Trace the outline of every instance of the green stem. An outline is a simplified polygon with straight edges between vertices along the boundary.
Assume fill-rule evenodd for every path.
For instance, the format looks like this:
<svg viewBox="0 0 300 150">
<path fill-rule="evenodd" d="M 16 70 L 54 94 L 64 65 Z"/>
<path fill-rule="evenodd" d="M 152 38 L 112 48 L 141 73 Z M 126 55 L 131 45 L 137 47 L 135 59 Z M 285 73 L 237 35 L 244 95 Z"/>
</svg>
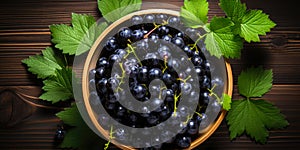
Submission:
<svg viewBox="0 0 300 150">
<path fill-rule="evenodd" d="M 207 35 L 207 33 L 203 35 L 200 35 L 198 32 L 197 36 L 198 34 L 198 38 L 192 46 L 191 50 L 196 49 L 197 54 L 199 51 L 197 47 L 197 43 Z"/>
<path fill-rule="evenodd" d="M 216 97 L 217 102 L 220 104 L 222 104 L 222 101 L 220 97 L 215 93 L 213 91 L 217 85 L 215 83 L 211 89 L 206 89 L 210 92 L 210 96 L 212 96 Z"/>
<path fill-rule="evenodd" d="M 142 66 L 143 66 L 140 60 L 135 52 L 134 48 L 129 44 L 126 45 L 130 48 L 130 53 L 134 53 L 133 54 L 139 63 L 141 67 Z"/>
<path fill-rule="evenodd" d="M 159 25 L 158 25 L 154 23 L 154 26 L 156 26 L 145 35 L 144 36 L 143 38 L 145 39 L 148 38 L 149 35 L 161 26 L 166 25 L 169 23 L 165 21 L 161 24 Z"/>
<path fill-rule="evenodd" d="M 113 133 L 113 126 L 111 126 L 109 136 L 108 142 L 105 144 L 104 150 L 107 150 L 110 144 L 112 139 L 114 138 L 113 135 L 114 131 Z"/>
</svg>

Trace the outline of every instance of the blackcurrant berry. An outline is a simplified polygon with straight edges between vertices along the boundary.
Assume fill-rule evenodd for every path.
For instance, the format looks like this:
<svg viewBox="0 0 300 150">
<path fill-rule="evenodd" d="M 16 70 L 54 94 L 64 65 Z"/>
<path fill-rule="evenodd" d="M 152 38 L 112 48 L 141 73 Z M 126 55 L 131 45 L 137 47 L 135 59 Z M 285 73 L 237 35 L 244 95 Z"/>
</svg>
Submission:
<svg viewBox="0 0 300 150">
<path fill-rule="evenodd" d="M 146 66 L 143 66 L 139 68 L 138 71 L 138 80 L 141 82 L 147 82 L 148 80 L 148 70 Z"/>
<path fill-rule="evenodd" d="M 133 31 L 131 36 L 132 42 L 134 42 L 142 39 L 144 34 L 143 33 L 140 29 L 136 30 Z"/>
<path fill-rule="evenodd" d="M 170 18 L 169 16 L 168 23 L 169 24 L 175 26 L 179 25 L 180 21 L 180 18 L 175 16 L 171 16 Z"/>
<path fill-rule="evenodd" d="M 179 48 L 183 48 L 185 45 L 183 39 L 180 37 L 175 37 L 173 38 L 172 39 L 172 43 L 179 47 Z"/>
<path fill-rule="evenodd" d="M 159 14 L 155 16 L 157 17 L 156 18 L 155 22 L 159 24 L 161 24 L 165 22 L 167 22 L 168 16 L 164 14 Z"/>
<path fill-rule="evenodd" d="M 62 125 L 58 125 L 57 128 L 56 132 L 55 133 L 55 141 L 60 143 L 61 142 L 62 142 L 66 133 L 66 131 Z"/>
<path fill-rule="evenodd" d="M 132 34 L 132 30 L 128 28 L 122 28 L 119 32 L 119 36 L 122 40 L 126 40 L 130 39 L 130 38 Z"/>
<path fill-rule="evenodd" d="M 144 21 L 148 23 L 154 23 L 155 21 L 155 16 L 151 14 L 148 14 L 144 16 Z"/>
<path fill-rule="evenodd" d="M 186 148 L 190 147 L 191 142 L 191 138 L 187 136 L 179 136 L 176 138 L 176 142 L 177 146 L 179 146 L 181 148 Z"/>
<path fill-rule="evenodd" d="M 187 132 L 191 135 L 194 135 L 198 133 L 199 128 L 198 124 L 196 120 L 191 119 L 188 123 L 187 128 L 188 126 L 188 128 Z"/>
<path fill-rule="evenodd" d="M 118 45 L 118 43 L 115 37 L 110 37 L 107 41 L 104 48 L 106 49 L 104 50 L 111 51 L 115 51 L 113 50 L 117 49 Z"/>
<path fill-rule="evenodd" d="M 140 99 L 146 96 L 147 92 L 147 90 L 145 86 L 143 85 L 137 85 L 133 87 L 133 95 L 138 99 Z"/>
<path fill-rule="evenodd" d="M 160 26 L 158 29 L 158 33 L 160 37 L 161 37 L 168 34 L 169 32 L 169 28 L 166 26 Z"/>
<path fill-rule="evenodd" d="M 140 16 L 136 15 L 132 17 L 131 20 L 132 24 L 135 25 L 141 24 L 143 22 L 143 18 Z"/>
<path fill-rule="evenodd" d="M 152 80 L 154 79 L 158 79 L 162 78 L 162 73 L 161 69 L 157 68 L 154 68 L 150 70 L 149 73 L 149 79 Z"/>
<path fill-rule="evenodd" d="M 107 84 L 108 82 L 106 78 L 102 78 L 101 80 L 97 82 L 96 86 L 99 93 L 100 92 L 101 94 L 105 94 L 107 91 Z"/>
</svg>

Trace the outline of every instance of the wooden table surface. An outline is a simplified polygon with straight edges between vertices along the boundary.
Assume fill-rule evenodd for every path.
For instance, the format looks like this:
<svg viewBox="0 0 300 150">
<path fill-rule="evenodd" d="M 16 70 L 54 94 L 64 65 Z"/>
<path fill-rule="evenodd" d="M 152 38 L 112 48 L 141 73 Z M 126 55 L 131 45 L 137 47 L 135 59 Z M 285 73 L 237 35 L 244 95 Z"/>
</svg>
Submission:
<svg viewBox="0 0 300 150">
<path fill-rule="evenodd" d="M 42 83 L 33 75 L 26 71 L 26 67 L 22 65 L 21 60 L 35 54 L 39 53 L 46 47 L 51 45 L 50 40 L 51 38 L 48 26 L 52 24 L 64 23 L 69 24 L 71 12 L 91 14 L 99 19 L 100 14 L 97 9 L 97 5 L 96 0 L 22 0 L 6 0 L 1 2 L 0 7 L 0 149 L 57 149 L 53 143 L 55 130 L 60 121 L 54 114 L 63 108 L 63 105 L 52 105 L 38 99 L 41 92 Z M 245 1 L 249 8 L 254 8 L 263 9 L 266 13 L 270 14 L 270 18 L 276 22 L 277 26 L 266 36 L 261 36 L 261 43 L 257 43 L 245 44 L 241 59 L 237 60 L 230 60 L 233 70 L 234 82 L 235 86 L 237 82 L 237 77 L 243 67 L 254 65 L 262 65 L 266 68 L 273 69 L 274 75 L 274 84 L 272 90 L 263 97 L 277 105 L 288 119 L 290 126 L 283 130 L 279 130 L 271 131 L 269 139 L 266 145 L 257 144 L 245 136 L 240 137 L 230 142 L 228 128 L 224 121 L 213 135 L 204 143 L 198 148 L 203 149 L 299 149 L 300 145 L 300 44 L 300 10 L 294 0 L 249 0 Z M 210 9 L 209 16 L 220 15 L 224 15 L 220 10 L 217 4 L 217 0 L 209 0 L 210 4 Z M 164 2 L 181 6 L 182 0 L 154 0 L 157 2 Z"/>
</svg>

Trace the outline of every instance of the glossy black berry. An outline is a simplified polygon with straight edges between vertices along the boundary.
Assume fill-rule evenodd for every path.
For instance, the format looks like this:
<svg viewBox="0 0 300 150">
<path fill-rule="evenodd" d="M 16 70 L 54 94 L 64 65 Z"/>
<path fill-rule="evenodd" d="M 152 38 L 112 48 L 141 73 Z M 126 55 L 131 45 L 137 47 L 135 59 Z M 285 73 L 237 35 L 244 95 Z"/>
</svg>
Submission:
<svg viewBox="0 0 300 150">
<path fill-rule="evenodd" d="M 143 18 L 140 16 L 138 15 L 136 15 L 132 17 L 131 20 L 132 24 L 135 25 L 141 24 L 143 22 Z"/>
<path fill-rule="evenodd" d="M 167 22 L 168 18 L 168 16 L 164 14 L 160 14 L 156 15 L 156 21 L 155 19 L 156 23 L 161 24 L 165 22 Z"/>
<path fill-rule="evenodd" d="M 123 106 L 119 106 L 118 108 L 117 106 L 116 113 L 118 117 L 123 117 L 125 115 L 126 111 L 126 110 Z"/>
<path fill-rule="evenodd" d="M 105 45 L 105 50 L 109 51 L 113 51 L 113 50 L 117 49 L 118 45 L 118 43 L 115 37 L 110 37 L 107 41 Z"/>
<path fill-rule="evenodd" d="M 133 92 L 132 92 L 134 96 L 138 99 L 144 98 L 146 96 L 147 92 L 147 90 L 145 86 L 143 85 L 135 85 L 133 88 Z"/>
<path fill-rule="evenodd" d="M 140 67 L 138 71 L 138 80 L 141 82 L 147 82 L 148 80 L 148 68 L 145 66 L 141 67 Z"/>
<path fill-rule="evenodd" d="M 199 55 L 194 55 L 192 58 L 192 63 L 196 66 L 200 66 L 202 64 L 203 60 Z"/>
<path fill-rule="evenodd" d="M 107 84 L 108 82 L 106 78 L 102 78 L 101 80 L 97 82 L 96 86 L 99 93 L 100 92 L 101 94 L 105 94 L 107 91 Z"/>
<path fill-rule="evenodd" d="M 58 125 L 55 133 L 55 141 L 60 143 L 61 142 L 62 142 L 65 136 L 66 132 L 66 131 L 62 125 Z"/>
<path fill-rule="evenodd" d="M 143 30 L 137 29 L 139 30 L 134 30 L 132 33 L 131 38 L 133 43 L 134 42 L 140 40 L 143 38 L 144 34 L 142 31 Z"/>
<path fill-rule="evenodd" d="M 148 23 L 154 23 L 155 21 L 155 16 L 151 14 L 148 14 L 144 16 L 144 21 Z"/>
<path fill-rule="evenodd" d="M 130 38 L 132 34 L 132 30 L 128 28 L 122 28 L 119 32 L 119 38 L 123 39 L 121 40 L 126 40 L 130 39 Z"/>
<path fill-rule="evenodd" d="M 160 113 L 159 113 L 162 120 L 164 120 L 168 118 L 171 114 L 172 111 L 170 107 L 166 106 L 162 106 Z"/>
<path fill-rule="evenodd" d="M 169 35 L 165 35 L 161 37 L 163 38 L 162 39 L 167 42 L 171 42 L 172 37 Z"/>
<path fill-rule="evenodd" d="M 191 142 L 191 138 L 187 136 L 178 136 L 176 139 L 176 143 L 178 147 L 182 148 L 186 148 L 190 147 Z"/>
<path fill-rule="evenodd" d="M 163 91 L 163 96 L 165 96 L 165 100 L 168 102 L 172 102 L 174 99 L 174 91 L 171 89 L 167 89 Z"/>
<path fill-rule="evenodd" d="M 161 69 L 157 68 L 154 68 L 150 70 L 149 73 L 149 79 L 152 80 L 154 79 L 158 79 L 162 78 L 162 73 Z"/>
<path fill-rule="evenodd" d="M 169 32 L 169 28 L 166 26 L 161 26 L 157 29 L 158 31 L 158 33 L 161 37 L 168 34 Z"/>
<path fill-rule="evenodd" d="M 171 83 L 175 82 L 175 78 L 174 75 L 171 74 L 167 72 L 164 73 L 162 78 L 165 83 L 168 84 L 173 84 Z"/>
<path fill-rule="evenodd" d="M 185 45 L 183 39 L 180 37 L 175 37 L 172 39 L 172 43 L 179 47 L 179 48 L 183 48 Z"/>
<path fill-rule="evenodd" d="M 168 20 L 168 24 L 175 26 L 179 25 L 180 21 L 180 18 L 175 16 L 171 16 Z"/>
<path fill-rule="evenodd" d="M 121 62 L 121 57 L 117 54 L 112 54 L 109 58 L 108 62 L 109 62 L 110 67 L 113 67 L 114 63 L 118 63 Z"/>
<path fill-rule="evenodd" d="M 150 114 L 149 118 L 148 116 L 147 119 L 148 124 L 152 125 L 157 124 L 157 123 L 159 120 L 159 116 L 158 116 L 155 114 Z"/>
<path fill-rule="evenodd" d="M 193 119 L 192 119 L 188 122 L 187 129 L 188 127 L 187 131 L 189 134 L 194 135 L 198 133 L 199 127 L 197 121 Z"/>
</svg>

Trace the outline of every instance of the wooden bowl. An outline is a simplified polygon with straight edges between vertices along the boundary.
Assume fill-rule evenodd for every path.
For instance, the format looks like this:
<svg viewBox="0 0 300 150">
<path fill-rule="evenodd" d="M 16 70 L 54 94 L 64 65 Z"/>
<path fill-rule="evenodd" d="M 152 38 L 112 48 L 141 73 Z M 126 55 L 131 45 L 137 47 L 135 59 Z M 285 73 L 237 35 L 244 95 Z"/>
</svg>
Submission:
<svg viewBox="0 0 300 150">
<path fill-rule="evenodd" d="M 89 89 L 89 71 L 95 68 L 97 60 L 101 52 L 97 48 L 98 46 L 105 38 L 110 32 L 112 30 L 125 21 L 130 19 L 134 15 L 157 14 L 165 14 L 175 16 L 179 16 L 179 12 L 171 10 L 163 9 L 149 9 L 147 10 L 143 10 L 132 13 L 127 15 L 116 21 L 106 28 L 102 34 L 98 38 L 95 42 L 88 54 L 84 66 L 82 76 L 82 84 L 83 102 L 90 120 L 98 132 L 105 137 L 109 138 L 109 132 L 101 127 L 98 122 L 96 114 L 94 113 L 89 100 L 89 96 L 90 92 Z M 214 122 L 210 124 L 200 136 L 196 140 L 192 141 L 191 146 L 187 149 L 192 149 L 198 146 L 202 143 L 209 137 L 211 136 L 221 123 L 224 118 L 226 114 L 226 110 L 221 110 Z M 228 62 L 224 61 L 224 63 L 226 70 L 227 77 L 227 81 L 224 81 L 225 86 L 224 87 L 224 93 L 225 93 L 231 96 L 233 89 L 233 80 L 231 67 Z M 132 147 L 120 144 L 116 142 L 112 142 L 117 146 L 122 149 L 131 150 L 135 150 Z"/>
</svg>

